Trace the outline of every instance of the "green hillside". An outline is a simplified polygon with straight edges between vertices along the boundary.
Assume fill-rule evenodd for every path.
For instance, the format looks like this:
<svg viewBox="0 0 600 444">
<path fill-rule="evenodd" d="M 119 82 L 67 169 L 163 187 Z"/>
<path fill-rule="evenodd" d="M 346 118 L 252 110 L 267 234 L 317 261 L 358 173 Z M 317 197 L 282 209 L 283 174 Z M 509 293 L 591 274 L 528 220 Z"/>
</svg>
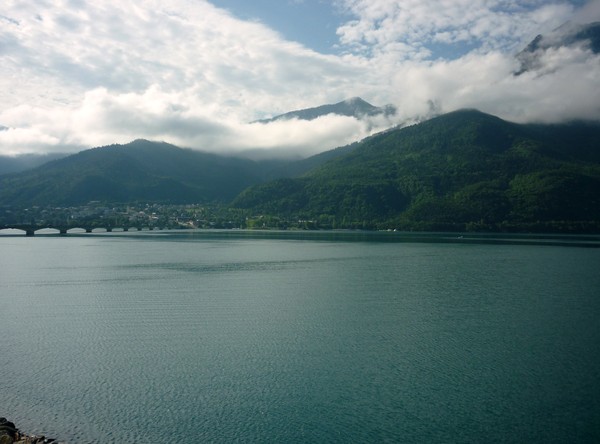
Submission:
<svg viewBox="0 0 600 444">
<path fill-rule="evenodd" d="M 120 203 L 137 202 L 157 202 L 175 204 L 208 203 L 242 209 L 249 215 L 268 215 L 274 221 L 312 220 L 311 226 L 330 228 L 368 228 L 412 230 L 504 230 L 527 231 L 600 232 L 600 123 L 581 122 L 557 125 L 519 125 L 471 109 L 444 115 L 410 127 L 386 131 L 357 143 L 295 162 L 279 160 L 260 161 L 215 155 L 176 147 L 172 145 L 139 140 L 126 145 L 114 145 L 87 150 L 23 172 L 0 176 L 0 206 L 25 208 L 31 206 L 78 206 L 93 201 Z"/>
<path fill-rule="evenodd" d="M 19 173 L 0 176 L 0 204 L 18 206 L 41 205 L 80 205 L 90 201 L 123 202 L 135 201 L 181 203 L 228 202 L 246 187 L 261 182 L 269 171 L 280 165 L 282 161 L 269 161 L 257 162 L 246 159 L 225 157 L 176 147 L 168 144 L 138 140 L 126 145 L 114 145 L 87 150 L 71 156 L 51 162 L 34 169 Z"/>
<path fill-rule="evenodd" d="M 600 125 L 596 123 L 575 123 L 559 125 L 519 125 L 473 110 L 462 110 L 441 116 L 411 127 L 389 131 L 365 140 L 347 154 L 333 159 L 299 178 L 279 180 L 255 186 L 245 191 L 233 201 L 233 206 L 272 215 L 317 219 L 322 226 L 432 230 L 467 229 L 558 231 L 592 231 L 600 228 Z"/>
</svg>

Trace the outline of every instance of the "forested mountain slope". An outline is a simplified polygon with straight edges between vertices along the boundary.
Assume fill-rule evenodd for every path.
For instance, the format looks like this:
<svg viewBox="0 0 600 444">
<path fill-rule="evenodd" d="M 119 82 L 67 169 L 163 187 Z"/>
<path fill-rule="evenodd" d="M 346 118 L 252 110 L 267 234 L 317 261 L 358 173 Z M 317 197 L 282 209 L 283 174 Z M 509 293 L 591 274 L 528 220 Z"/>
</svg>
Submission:
<svg viewBox="0 0 600 444">
<path fill-rule="evenodd" d="M 228 202 L 246 187 L 263 181 L 268 171 L 280 165 L 284 161 L 254 161 L 246 159 L 222 156 L 180 148 L 169 144 L 137 140 L 125 145 L 114 145 L 90 149 L 46 164 L 34 169 L 16 174 L 10 174 L 0 177 L 0 204 L 17 206 L 40 205 L 81 205 L 93 200 L 111 202 L 129 202 L 134 201 L 180 203 Z"/>
<path fill-rule="evenodd" d="M 473 110 L 460 110 L 407 128 L 391 130 L 365 140 L 347 154 L 329 161 L 300 178 L 279 180 L 252 187 L 236 198 L 232 205 L 269 214 L 316 218 L 326 225 L 340 227 L 423 229 L 502 229 L 534 227 L 577 231 L 579 227 L 598 226 L 600 214 L 600 124 L 581 122 L 557 125 L 519 125 Z"/>
</svg>

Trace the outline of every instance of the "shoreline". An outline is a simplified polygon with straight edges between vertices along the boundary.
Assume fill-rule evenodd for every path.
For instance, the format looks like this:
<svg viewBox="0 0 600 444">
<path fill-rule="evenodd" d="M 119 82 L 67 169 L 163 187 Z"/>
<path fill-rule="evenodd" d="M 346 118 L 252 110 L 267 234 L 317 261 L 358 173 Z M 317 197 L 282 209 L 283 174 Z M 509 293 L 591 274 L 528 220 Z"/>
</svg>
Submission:
<svg viewBox="0 0 600 444">
<path fill-rule="evenodd" d="M 0 444 L 47 444 L 51 443 L 56 444 L 60 444 L 57 440 L 52 438 L 48 438 L 42 435 L 27 434 L 18 429 L 14 423 L 3 417 L 0 417 Z"/>
</svg>

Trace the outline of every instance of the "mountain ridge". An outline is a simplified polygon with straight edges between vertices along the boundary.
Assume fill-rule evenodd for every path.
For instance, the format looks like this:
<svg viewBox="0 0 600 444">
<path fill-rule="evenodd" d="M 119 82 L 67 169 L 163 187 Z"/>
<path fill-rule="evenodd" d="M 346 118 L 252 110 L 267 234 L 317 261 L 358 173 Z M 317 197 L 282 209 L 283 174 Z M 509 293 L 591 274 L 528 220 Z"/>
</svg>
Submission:
<svg viewBox="0 0 600 444">
<path fill-rule="evenodd" d="M 391 105 L 387 105 L 383 107 L 377 107 L 367 102 L 359 97 L 353 97 L 334 104 L 329 104 L 298 110 L 292 111 L 266 119 L 257 120 L 258 123 L 269 123 L 284 120 L 290 120 L 294 119 L 305 120 L 313 120 L 326 115 L 333 114 L 342 116 L 353 117 L 359 119 L 366 117 L 379 115 L 390 116 L 396 114 L 396 109 Z"/>
<path fill-rule="evenodd" d="M 139 139 L 124 145 L 114 144 L 82 151 L 67 157 L 49 162 L 37 168 L 19 173 L 10 174 L 0 177 L 0 203 L 6 205 L 37 205 L 41 204 L 70 205 L 84 204 L 91 200 L 101 200 L 121 202 L 135 200 L 160 201 L 173 201 L 179 203 L 225 201 L 232 198 L 247 186 L 262 181 L 269 170 L 278 165 L 281 161 L 257 161 L 241 158 L 229 157 L 182 148 L 163 142 L 155 142 Z"/>
<path fill-rule="evenodd" d="M 314 220 L 324 228 L 364 228 L 420 230 L 530 230 L 535 223 L 538 230 L 561 231 L 600 229 L 600 122 L 579 122 L 561 124 L 517 124 L 471 109 L 451 112 L 408 127 L 387 130 L 355 143 L 294 162 L 252 160 L 199 152 L 160 142 L 137 140 L 125 145 L 111 145 L 87 150 L 25 172 L 0 176 L 0 206 L 53 205 L 79 205 L 90 201 L 123 202 L 213 203 L 248 212 L 293 220 Z"/>
<path fill-rule="evenodd" d="M 513 123 L 475 110 L 458 110 L 406 128 L 391 130 L 363 141 L 349 153 L 326 162 L 297 179 L 282 179 L 257 185 L 246 190 L 233 202 L 233 206 L 267 214 L 277 214 L 319 219 L 323 225 L 361 228 L 438 229 L 495 228 L 513 225 L 525 226 L 539 222 L 544 224 L 559 221 L 569 224 L 584 221 L 600 221 L 600 200 L 596 191 L 600 186 L 600 123 L 580 122 L 561 125 L 526 125 Z"/>
</svg>

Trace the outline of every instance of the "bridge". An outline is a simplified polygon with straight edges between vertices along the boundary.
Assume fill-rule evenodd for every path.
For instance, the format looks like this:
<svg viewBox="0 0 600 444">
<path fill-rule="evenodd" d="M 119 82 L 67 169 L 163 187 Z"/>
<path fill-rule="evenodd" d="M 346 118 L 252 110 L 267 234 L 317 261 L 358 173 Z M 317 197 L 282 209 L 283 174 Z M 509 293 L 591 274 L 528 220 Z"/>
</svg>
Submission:
<svg viewBox="0 0 600 444">
<path fill-rule="evenodd" d="M 13 229 L 24 231 L 26 236 L 34 236 L 36 231 L 44 229 L 57 229 L 59 234 L 64 235 L 68 234 L 69 230 L 80 229 L 78 230 L 83 230 L 87 233 L 91 233 L 96 229 L 103 229 L 107 232 L 111 232 L 114 230 L 129 231 L 133 229 L 138 231 L 159 229 L 160 231 L 166 227 L 143 226 L 139 225 L 133 226 L 126 226 L 118 227 L 114 226 L 82 225 L 56 225 L 46 224 L 42 225 L 28 224 L 6 224 L 4 225 L 0 225 L 0 230 Z"/>
</svg>

